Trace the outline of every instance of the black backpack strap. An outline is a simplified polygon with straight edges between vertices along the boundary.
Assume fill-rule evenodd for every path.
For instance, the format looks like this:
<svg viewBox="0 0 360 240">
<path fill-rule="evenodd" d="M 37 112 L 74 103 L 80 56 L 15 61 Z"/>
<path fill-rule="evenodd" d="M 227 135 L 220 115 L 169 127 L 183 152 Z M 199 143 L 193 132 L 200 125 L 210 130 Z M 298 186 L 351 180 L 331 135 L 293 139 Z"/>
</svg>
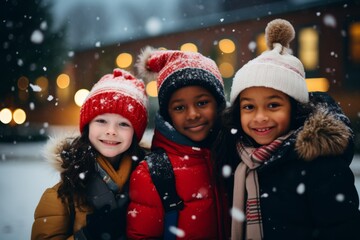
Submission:
<svg viewBox="0 0 360 240">
<path fill-rule="evenodd" d="M 97 210 L 112 210 L 116 208 L 117 208 L 117 204 L 116 199 L 114 194 L 104 181 L 101 178 L 98 174 L 93 174 L 95 175 L 90 176 L 90 178 L 86 188 L 87 201 Z"/>
<path fill-rule="evenodd" d="M 163 205 L 165 211 L 164 228 L 164 239 L 175 239 L 176 235 L 170 232 L 170 226 L 177 227 L 178 213 L 179 210 L 183 209 L 184 205 L 183 201 L 178 195 L 176 191 L 175 178 L 172 165 L 167 155 L 164 150 L 159 148 L 148 154 L 145 158 L 148 164 L 150 174 L 153 182 L 158 192 Z"/>
</svg>

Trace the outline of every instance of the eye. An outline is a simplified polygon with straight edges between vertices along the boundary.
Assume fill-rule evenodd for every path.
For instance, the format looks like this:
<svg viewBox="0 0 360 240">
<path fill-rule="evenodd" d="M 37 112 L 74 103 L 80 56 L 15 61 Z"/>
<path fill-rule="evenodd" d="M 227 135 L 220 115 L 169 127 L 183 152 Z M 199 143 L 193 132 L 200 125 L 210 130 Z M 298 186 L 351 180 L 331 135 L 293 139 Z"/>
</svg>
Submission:
<svg viewBox="0 0 360 240">
<path fill-rule="evenodd" d="M 280 104 L 278 103 L 272 103 L 268 104 L 268 106 L 270 109 L 274 109 L 280 106 Z"/>
<path fill-rule="evenodd" d="M 197 102 L 197 105 L 200 107 L 202 107 L 208 104 L 210 102 L 207 100 L 204 100 Z"/>
<path fill-rule="evenodd" d="M 129 123 L 125 122 L 121 122 L 119 125 L 122 127 L 131 127 L 131 125 Z"/>
<path fill-rule="evenodd" d="M 106 120 L 101 118 L 97 118 L 96 120 L 95 118 L 95 122 L 100 123 L 106 123 Z"/>
<path fill-rule="evenodd" d="M 247 110 L 251 110 L 254 109 L 254 106 L 250 104 L 246 104 L 242 106 L 241 105 L 241 109 Z"/>
<path fill-rule="evenodd" d="M 182 105 L 178 105 L 176 106 L 175 106 L 172 108 L 174 112 L 175 111 L 183 111 L 185 108 L 186 107 Z"/>
</svg>

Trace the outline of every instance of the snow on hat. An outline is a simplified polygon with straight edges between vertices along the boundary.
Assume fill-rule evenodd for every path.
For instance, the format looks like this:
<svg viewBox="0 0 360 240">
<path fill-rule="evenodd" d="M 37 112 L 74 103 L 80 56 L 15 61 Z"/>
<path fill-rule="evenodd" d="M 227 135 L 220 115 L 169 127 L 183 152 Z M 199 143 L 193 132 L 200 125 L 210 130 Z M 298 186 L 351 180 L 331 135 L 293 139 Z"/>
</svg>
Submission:
<svg viewBox="0 0 360 240">
<path fill-rule="evenodd" d="M 147 109 L 148 103 L 148 99 L 145 91 L 145 87 L 143 81 L 136 78 L 127 71 L 117 68 L 113 70 L 113 74 L 106 74 L 94 85 L 82 106 L 80 112 L 80 132 L 83 132 L 84 127 L 94 118 L 100 114 L 109 113 L 116 113 L 126 118 L 131 122 L 138 140 L 140 142 L 146 127 L 148 119 Z"/>
<path fill-rule="evenodd" d="M 269 50 L 265 51 L 261 55 L 245 64 L 242 68 L 238 70 L 234 77 L 230 95 L 230 102 L 233 103 L 241 92 L 245 89 L 251 87 L 267 87 L 275 89 L 288 95 L 300 102 L 308 102 L 308 92 L 305 80 L 305 73 L 303 65 L 300 60 L 292 55 L 288 45 L 295 38 L 295 31 L 293 27 L 288 21 L 281 19 L 276 19 L 270 22 L 269 22 L 265 30 L 266 43 Z"/>
<path fill-rule="evenodd" d="M 148 81 L 157 79 L 158 96 L 160 113 L 166 120 L 168 116 L 167 106 L 172 93 L 179 88 L 192 85 L 197 85 L 205 88 L 213 94 L 218 104 L 219 109 L 225 106 L 224 83 L 218 68 L 214 61 L 206 57 L 199 53 L 178 51 L 174 50 L 160 50 L 150 47 L 146 47 L 140 54 L 136 65 L 139 75 Z"/>
</svg>

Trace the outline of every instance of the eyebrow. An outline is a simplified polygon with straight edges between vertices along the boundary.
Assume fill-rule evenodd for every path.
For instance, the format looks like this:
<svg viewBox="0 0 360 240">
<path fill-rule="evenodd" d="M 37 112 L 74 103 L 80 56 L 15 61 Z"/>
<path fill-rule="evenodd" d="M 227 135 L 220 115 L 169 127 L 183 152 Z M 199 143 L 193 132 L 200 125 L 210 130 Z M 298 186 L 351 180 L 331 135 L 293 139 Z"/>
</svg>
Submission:
<svg viewBox="0 0 360 240">
<path fill-rule="evenodd" d="M 202 97 L 207 97 L 212 95 L 205 93 L 198 95 L 194 97 L 194 99 L 198 99 Z M 169 103 L 171 104 L 176 103 L 184 101 L 184 99 L 182 98 L 177 98 L 179 99 L 174 99 L 174 100 Z"/>
<path fill-rule="evenodd" d="M 278 95 L 271 95 L 265 98 L 268 100 L 270 100 L 277 99 L 284 100 L 284 98 Z M 241 98 L 240 99 L 240 103 L 243 101 L 250 101 L 254 100 L 253 98 L 245 97 Z"/>
</svg>

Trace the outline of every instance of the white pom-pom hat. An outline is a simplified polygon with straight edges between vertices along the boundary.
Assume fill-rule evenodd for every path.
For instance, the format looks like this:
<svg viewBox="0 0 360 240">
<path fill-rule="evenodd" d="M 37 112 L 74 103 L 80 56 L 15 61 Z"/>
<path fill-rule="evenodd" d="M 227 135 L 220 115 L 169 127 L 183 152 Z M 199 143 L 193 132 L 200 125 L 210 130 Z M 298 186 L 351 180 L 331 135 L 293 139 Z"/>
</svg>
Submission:
<svg viewBox="0 0 360 240">
<path fill-rule="evenodd" d="M 194 85 L 201 86 L 210 91 L 214 96 L 218 104 L 219 109 L 225 107 L 226 101 L 225 102 L 224 85 L 220 72 L 215 62 L 211 59 L 202 55 L 203 54 L 192 52 L 186 52 L 174 50 L 161 50 L 150 47 L 146 47 L 142 51 L 138 58 L 136 66 L 139 75 L 144 79 L 148 81 L 155 80 L 157 81 L 158 96 L 160 114 L 168 121 L 168 102 L 173 92 L 182 87 Z"/>
<path fill-rule="evenodd" d="M 270 22 L 269 22 L 265 30 L 265 34 L 267 45 L 269 49 L 256 58 L 250 61 L 237 71 L 234 77 L 230 94 L 230 102 L 233 103 L 242 91 L 251 87 L 266 87 L 275 89 L 288 95 L 299 102 L 305 103 L 309 101 L 307 86 L 305 80 L 305 73 L 303 65 L 300 60 L 292 55 L 288 45 L 295 38 L 295 32 L 293 27 L 288 21 L 281 19 L 276 19 Z"/>
<path fill-rule="evenodd" d="M 142 80 L 135 78 L 130 72 L 117 68 L 113 70 L 113 74 L 106 74 L 94 85 L 84 102 L 80 110 L 80 132 L 83 132 L 85 126 L 94 118 L 99 115 L 106 113 L 116 113 L 128 119 L 132 125 L 138 141 L 140 141 L 145 130 L 148 120 L 148 115 L 147 111 L 148 103 L 148 99 L 146 94 L 144 82 Z"/>
</svg>

